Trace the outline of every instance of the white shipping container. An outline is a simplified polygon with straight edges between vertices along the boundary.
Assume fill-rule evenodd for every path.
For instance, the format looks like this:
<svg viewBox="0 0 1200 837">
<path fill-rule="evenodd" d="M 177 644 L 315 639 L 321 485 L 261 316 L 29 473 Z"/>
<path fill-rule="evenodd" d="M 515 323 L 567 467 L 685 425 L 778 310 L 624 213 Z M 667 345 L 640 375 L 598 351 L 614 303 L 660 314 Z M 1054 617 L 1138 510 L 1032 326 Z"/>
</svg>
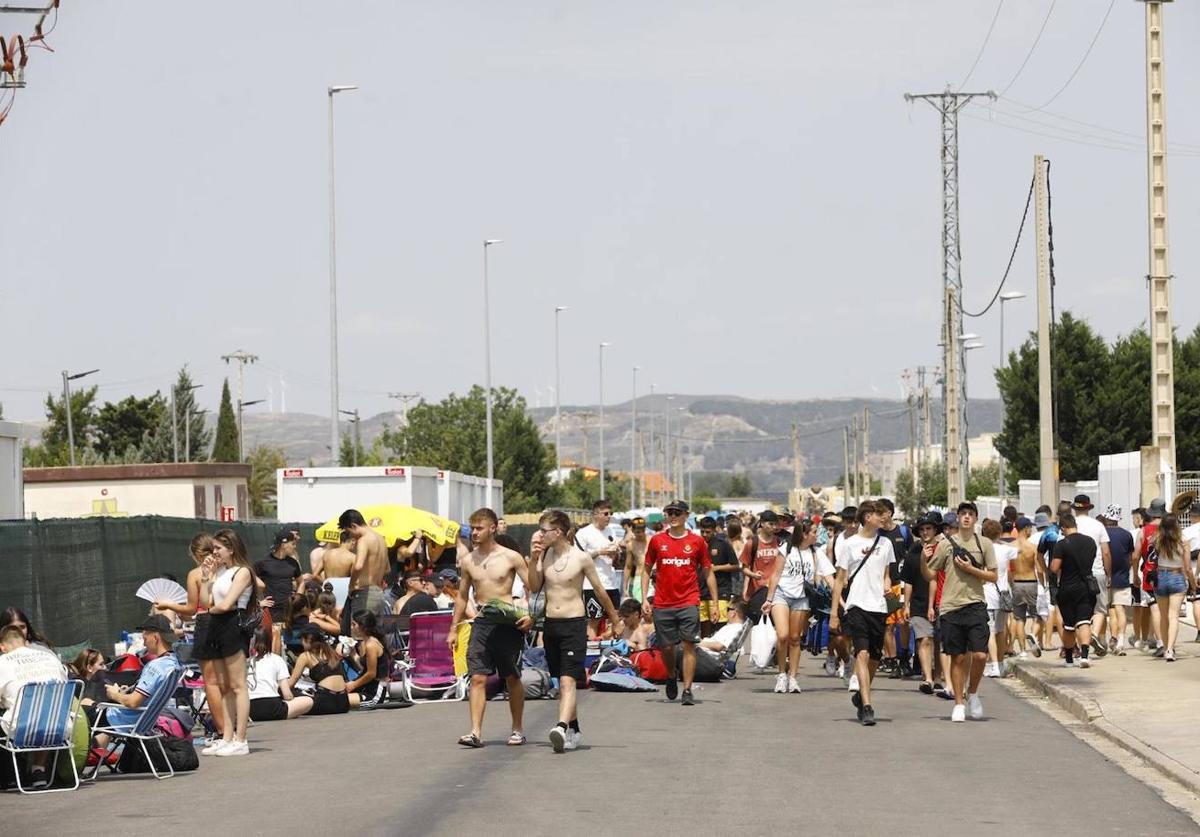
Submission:
<svg viewBox="0 0 1200 837">
<path fill-rule="evenodd" d="M 455 521 L 464 521 L 472 512 L 486 504 L 486 479 L 423 466 L 362 466 L 342 467 L 285 468 L 277 470 L 278 519 L 284 521 L 323 523 L 336 517 L 345 509 L 378 504 L 394 504 L 411 506 L 429 511 Z M 494 509 L 498 515 L 503 515 L 503 482 L 496 480 L 493 485 Z"/>
</svg>

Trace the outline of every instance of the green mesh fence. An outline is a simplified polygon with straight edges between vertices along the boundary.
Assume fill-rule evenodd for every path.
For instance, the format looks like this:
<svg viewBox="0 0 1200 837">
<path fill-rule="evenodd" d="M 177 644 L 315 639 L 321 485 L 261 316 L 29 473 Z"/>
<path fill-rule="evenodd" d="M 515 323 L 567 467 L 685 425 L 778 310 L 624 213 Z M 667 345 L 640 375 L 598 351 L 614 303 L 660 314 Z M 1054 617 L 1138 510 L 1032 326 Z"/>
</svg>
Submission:
<svg viewBox="0 0 1200 837">
<path fill-rule="evenodd" d="M 137 629 L 149 612 L 149 604 L 134 595 L 145 580 L 169 573 L 183 584 L 188 571 L 194 567 L 187 546 L 198 532 L 232 528 L 244 539 L 252 562 L 268 555 L 275 532 L 281 527 L 301 531 L 299 555 L 302 568 L 308 570 L 308 553 L 316 544 L 314 533 L 319 523 L 243 523 L 222 524 L 205 520 L 151 516 L 124 518 L 59 519 L 43 521 L 0 521 L 0 608 L 15 605 L 25 611 L 35 628 L 58 647 L 88 642 L 108 654 L 122 631 Z"/>
</svg>

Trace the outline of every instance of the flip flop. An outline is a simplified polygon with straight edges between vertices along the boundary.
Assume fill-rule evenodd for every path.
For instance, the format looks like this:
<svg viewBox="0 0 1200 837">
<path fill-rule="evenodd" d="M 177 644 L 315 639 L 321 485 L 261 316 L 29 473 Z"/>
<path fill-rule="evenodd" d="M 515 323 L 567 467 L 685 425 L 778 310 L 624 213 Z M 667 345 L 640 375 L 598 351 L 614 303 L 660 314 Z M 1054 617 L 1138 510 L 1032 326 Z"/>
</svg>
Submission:
<svg viewBox="0 0 1200 837">
<path fill-rule="evenodd" d="M 526 744 L 526 736 L 521 732 L 513 731 L 508 740 L 507 741 L 507 746 L 520 746 Z"/>
<path fill-rule="evenodd" d="M 484 744 L 480 737 L 473 733 L 472 733 L 459 737 L 457 743 L 460 745 L 471 748 L 482 748 Z"/>
<path fill-rule="evenodd" d="M 932 695 L 934 691 L 933 684 L 927 681 L 921 683 L 918 688 L 921 693 L 928 695 Z"/>
</svg>

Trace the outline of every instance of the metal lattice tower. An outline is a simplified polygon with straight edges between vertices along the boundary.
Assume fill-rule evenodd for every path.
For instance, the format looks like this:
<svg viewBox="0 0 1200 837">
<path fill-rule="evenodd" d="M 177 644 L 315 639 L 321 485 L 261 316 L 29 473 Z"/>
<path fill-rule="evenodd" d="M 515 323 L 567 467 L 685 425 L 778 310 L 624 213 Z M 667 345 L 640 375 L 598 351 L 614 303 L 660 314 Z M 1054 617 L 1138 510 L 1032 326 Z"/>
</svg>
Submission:
<svg viewBox="0 0 1200 837">
<path fill-rule="evenodd" d="M 933 106 L 941 114 L 942 246 L 943 313 L 941 331 L 944 375 L 942 393 L 944 417 L 943 459 L 946 465 L 949 506 L 953 507 L 964 499 L 967 469 L 966 422 L 966 393 L 963 372 L 965 357 L 961 339 L 962 321 L 961 293 L 962 289 L 959 208 L 959 181 L 958 112 L 974 98 L 996 99 L 995 92 L 971 93 L 954 92 L 949 86 L 942 93 L 905 94 L 905 101 L 923 100 Z"/>
</svg>

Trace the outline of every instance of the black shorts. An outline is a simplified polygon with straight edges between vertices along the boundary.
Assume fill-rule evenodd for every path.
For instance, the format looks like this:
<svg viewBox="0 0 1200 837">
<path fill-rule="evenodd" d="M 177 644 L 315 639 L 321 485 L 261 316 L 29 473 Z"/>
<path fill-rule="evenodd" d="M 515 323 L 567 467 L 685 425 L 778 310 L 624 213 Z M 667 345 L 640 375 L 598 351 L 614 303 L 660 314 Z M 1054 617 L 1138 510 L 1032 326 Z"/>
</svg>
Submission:
<svg viewBox="0 0 1200 837">
<path fill-rule="evenodd" d="M 604 618 L 605 612 L 600 602 L 595 595 L 593 590 L 582 590 L 583 594 L 585 606 L 585 612 L 588 619 L 599 619 Z M 618 589 L 606 589 L 605 591 L 612 603 L 614 609 L 618 609 L 621 601 L 621 591 Z"/>
<path fill-rule="evenodd" d="M 587 617 L 574 617 L 572 618 L 548 618 L 544 619 L 543 641 L 549 672 L 552 677 L 570 677 L 581 683 L 584 678 L 584 663 L 587 647 Z"/>
<path fill-rule="evenodd" d="M 520 658 L 525 646 L 524 634 L 513 625 L 501 624 L 477 617 L 472 624 L 467 654 L 468 673 L 472 675 L 486 675 L 497 673 L 502 677 L 519 676 L 521 671 Z"/>
<path fill-rule="evenodd" d="M 288 716 L 288 709 L 286 703 L 279 697 L 254 698 L 250 702 L 250 719 L 256 722 L 286 720 Z"/>
<path fill-rule="evenodd" d="M 990 635 L 987 606 L 982 602 L 975 602 L 961 608 L 943 613 L 940 618 L 940 627 L 942 651 L 952 656 L 956 656 L 969 652 L 986 652 Z"/>
<path fill-rule="evenodd" d="M 336 692 L 318 686 L 313 695 L 313 707 L 309 714 L 316 715 L 344 714 L 349 712 L 350 707 L 348 694 L 344 691 Z"/>
<path fill-rule="evenodd" d="M 653 618 L 655 633 L 655 644 L 661 648 L 673 646 L 681 642 L 698 643 L 700 639 L 699 605 L 693 605 L 676 608 L 653 608 Z"/>
<path fill-rule="evenodd" d="M 1096 597 L 1090 595 L 1085 588 L 1066 587 L 1059 590 L 1057 605 L 1063 620 L 1064 630 L 1073 631 L 1077 627 L 1084 624 L 1090 624 L 1095 609 Z"/>
<path fill-rule="evenodd" d="M 857 607 L 851 607 L 841 621 L 842 627 L 842 634 L 850 637 L 855 655 L 867 650 L 871 659 L 878 660 L 882 659 L 886 617 L 886 613 L 865 611 Z"/>
<path fill-rule="evenodd" d="M 193 658 L 200 660 L 225 659 L 240 652 L 244 654 L 248 651 L 249 642 L 239 626 L 239 611 L 215 614 L 206 613 L 208 625 L 204 633 L 203 644 L 198 639 L 193 650 Z"/>
</svg>

